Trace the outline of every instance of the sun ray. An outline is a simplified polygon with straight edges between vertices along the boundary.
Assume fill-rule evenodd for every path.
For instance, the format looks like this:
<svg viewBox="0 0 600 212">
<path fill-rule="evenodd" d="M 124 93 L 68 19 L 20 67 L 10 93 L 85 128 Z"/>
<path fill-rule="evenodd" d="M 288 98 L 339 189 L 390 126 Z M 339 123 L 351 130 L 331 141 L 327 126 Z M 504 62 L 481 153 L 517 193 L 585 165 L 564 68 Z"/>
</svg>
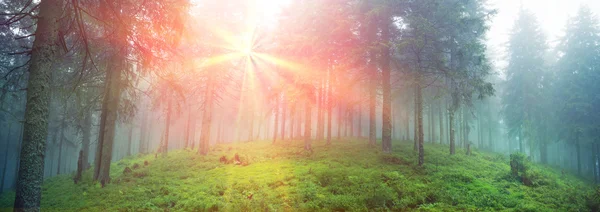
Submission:
<svg viewBox="0 0 600 212">
<path fill-rule="evenodd" d="M 276 57 L 269 54 L 262 53 L 256 52 L 258 53 L 254 53 L 255 56 L 270 63 L 274 65 L 281 66 L 281 67 L 291 71 L 298 72 L 306 71 L 306 66 L 284 59 L 281 57 Z"/>
<path fill-rule="evenodd" d="M 238 52 L 231 52 L 233 53 L 228 53 L 219 55 L 205 59 L 196 62 L 196 66 L 199 67 L 208 67 L 221 64 L 222 63 L 230 61 L 237 58 L 242 57 L 242 54 Z"/>
</svg>

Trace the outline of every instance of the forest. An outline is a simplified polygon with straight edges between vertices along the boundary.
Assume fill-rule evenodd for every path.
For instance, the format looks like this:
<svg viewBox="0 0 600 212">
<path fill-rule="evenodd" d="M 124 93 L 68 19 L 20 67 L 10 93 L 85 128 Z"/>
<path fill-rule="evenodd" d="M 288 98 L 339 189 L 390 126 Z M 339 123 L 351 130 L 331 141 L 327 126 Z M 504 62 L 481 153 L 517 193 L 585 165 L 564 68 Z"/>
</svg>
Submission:
<svg viewBox="0 0 600 212">
<path fill-rule="evenodd" d="M 356 211 L 600 211 L 600 112 L 600 2 L 581 0 L 550 16 L 565 17 L 561 22 L 537 11 L 554 4 L 542 1 L 454 0 L 172 0 L 141 1 L 125 0 L 0 0 L 0 211 Z M 554 32 L 544 27 L 561 23 Z"/>
</svg>

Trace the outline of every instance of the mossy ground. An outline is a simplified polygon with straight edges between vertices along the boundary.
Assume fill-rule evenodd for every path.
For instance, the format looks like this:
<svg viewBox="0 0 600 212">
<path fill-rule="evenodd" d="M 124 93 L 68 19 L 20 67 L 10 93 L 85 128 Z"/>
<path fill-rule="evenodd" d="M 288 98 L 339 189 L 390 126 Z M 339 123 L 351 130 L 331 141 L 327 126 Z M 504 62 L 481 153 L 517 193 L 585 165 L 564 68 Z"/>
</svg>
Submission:
<svg viewBox="0 0 600 212">
<path fill-rule="evenodd" d="M 115 163 L 111 168 L 112 183 L 103 188 L 91 182 L 91 171 L 85 172 L 83 183 L 74 185 L 70 174 L 46 179 L 43 189 L 42 211 L 126 211 L 130 210 L 221 211 L 365 211 L 370 210 L 419 211 L 494 211 L 498 210 L 519 211 L 589 211 L 586 201 L 587 196 L 594 190 L 592 186 L 570 175 L 564 176 L 557 170 L 535 165 L 530 170 L 535 173 L 534 186 L 525 186 L 510 175 L 509 159 L 505 156 L 475 151 L 468 157 L 461 151 L 452 156 L 448 155 L 447 145 L 425 144 L 426 164 L 422 169 L 416 166 L 416 155 L 411 142 L 394 142 L 392 154 L 384 154 L 377 148 L 367 146 L 365 141 L 347 139 L 328 146 L 321 142 L 314 142 L 312 153 L 303 151 L 301 141 L 283 141 L 275 145 L 265 142 L 215 145 L 207 156 L 201 156 L 190 150 L 177 150 L 170 152 L 166 158 L 159 156 L 156 160 L 153 154 L 139 157 L 130 157 Z M 0 197 L 0 211 L 10 210 L 15 194 L 10 192 Z M 237 153 L 247 166 L 219 163 L 221 156 L 233 157 Z M 137 163 L 140 168 L 133 168 L 131 173 L 123 174 L 124 167 L 132 167 Z M 144 167 L 144 161 L 148 161 L 149 165 Z"/>
</svg>

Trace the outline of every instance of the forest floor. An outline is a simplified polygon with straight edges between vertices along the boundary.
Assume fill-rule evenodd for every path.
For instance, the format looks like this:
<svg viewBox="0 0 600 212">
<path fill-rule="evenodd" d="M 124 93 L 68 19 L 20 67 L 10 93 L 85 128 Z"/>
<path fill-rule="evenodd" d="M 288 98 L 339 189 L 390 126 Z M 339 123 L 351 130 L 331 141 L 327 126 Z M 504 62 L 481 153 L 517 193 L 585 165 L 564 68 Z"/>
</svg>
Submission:
<svg viewBox="0 0 600 212">
<path fill-rule="evenodd" d="M 207 156 L 201 156 L 190 150 L 177 150 L 170 152 L 166 158 L 152 154 L 139 157 L 130 157 L 114 163 L 111 170 L 112 182 L 104 188 L 91 182 L 91 170 L 85 171 L 83 182 L 77 185 L 73 184 L 72 175 L 57 176 L 46 180 L 43 187 L 42 211 L 122 211 L 126 210 L 225 211 L 365 211 L 369 210 L 420 211 L 495 211 L 499 210 L 518 211 L 590 211 L 589 204 L 593 191 L 593 186 L 571 175 L 564 176 L 560 171 L 537 165 L 531 167 L 533 185 L 527 187 L 510 174 L 509 157 L 501 155 L 476 151 L 467 157 L 461 149 L 453 156 L 448 155 L 447 145 L 425 144 L 426 164 L 421 169 L 415 165 L 417 157 L 410 142 L 394 142 L 392 154 L 384 154 L 377 148 L 367 147 L 365 140 L 345 140 L 328 146 L 321 142 L 313 142 L 313 153 L 303 151 L 301 141 L 283 141 L 274 146 L 269 142 L 260 142 L 216 145 Z M 0 196 L 0 211 L 10 211 L 14 198 L 14 191 Z M 219 159 L 225 156 L 230 162 L 237 153 L 241 163 L 221 163 Z M 132 172 L 123 173 L 127 166 Z"/>
</svg>

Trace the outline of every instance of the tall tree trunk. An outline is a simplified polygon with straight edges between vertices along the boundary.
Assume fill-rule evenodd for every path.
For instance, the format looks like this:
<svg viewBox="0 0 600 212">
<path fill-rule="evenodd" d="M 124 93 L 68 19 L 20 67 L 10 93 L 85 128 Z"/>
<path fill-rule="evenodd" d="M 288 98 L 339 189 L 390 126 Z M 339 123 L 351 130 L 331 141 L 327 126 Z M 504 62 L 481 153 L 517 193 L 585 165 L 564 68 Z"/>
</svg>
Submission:
<svg viewBox="0 0 600 212">
<path fill-rule="evenodd" d="M 304 137 L 304 149 L 308 151 L 312 151 L 311 142 L 311 117 L 312 113 L 311 112 L 311 108 L 310 101 L 307 101 L 306 103 L 305 114 L 305 118 Z"/>
<path fill-rule="evenodd" d="M 290 110 L 291 110 L 289 114 L 290 118 L 290 122 L 289 137 L 290 141 L 292 141 L 295 137 L 295 133 L 294 129 L 296 120 L 296 105 L 293 101 Z"/>
<path fill-rule="evenodd" d="M 455 115 L 455 106 L 450 106 L 449 113 L 449 120 L 448 118 L 449 126 L 449 135 L 450 155 L 454 155 L 455 153 L 455 127 L 454 129 L 455 123 L 455 119 L 454 121 Z"/>
<path fill-rule="evenodd" d="M 254 137 L 254 119 L 256 118 L 255 111 L 254 102 L 250 103 L 250 114 L 249 123 L 250 123 L 249 127 L 248 142 L 253 141 Z"/>
<path fill-rule="evenodd" d="M 4 190 L 5 178 L 7 170 L 7 166 L 9 149 L 10 139 L 11 141 L 10 135 L 12 124 L 9 124 L 7 134 L 5 141 L 6 141 L 5 153 L 4 157 L 3 170 L 2 176 L 0 179 L 0 192 L 1 194 Z"/>
<path fill-rule="evenodd" d="M 275 144 L 277 139 L 279 123 L 279 115 L 278 113 L 280 105 L 280 98 L 278 95 L 275 100 L 274 115 L 274 122 L 273 129 L 274 127 L 273 135 L 273 139 L 272 143 Z"/>
<path fill-rule="evenodd" d="M 82 147 L 81 151 L 82 151 L 81 155 L 82 161 L 82 170 L 86 170 L 90 167 L 89 160 L 90 136 L 91 138 L 92 117 L 92 113 L 90 113 L 84 115 L 82 131 Z"/>
<path fill-rule="evenodd" d="M 206 99 L 205 101 L 203 114 L 202 121 L 202 126 L 199 145 L 198 153 L 203 155 L 207 155 L 209 151 L 210 131 L 212 123 L 213 96 L 213 84 L 214 76 L 210 76 L 208 84 L 204 95 Z"/>
<path fill-rule="evenodd" d="M 392 142 L 391 105 L 392 101 L 391 90 L 391 85 L 390 80 L 391 76 L 390 63 L 390 52 L 389 47 L 383 47 L 381 53 L 381 62 L 380 66 L 382 71 L 382 87 L 383 95 L 382 118 L 382 150 L 387 153 L 391 153 L 392 147 Z M 389 25 L 388 21 L 383 21 L 385 22 L 381 28 L 381 35 L 383 42 L 388 42 L 390 38 Z M 388 16 L 385 20 L 391 20 Z"/>
<path fill-rule="evenodd" d="M 419 135 L 418 126 L 418 98 L 417 93 L 419 89 L 419 85 L 415 83 L 414 94 L 414 103 L 413 110 L 414 114 L 413 127 L 414 151 L 417 152 L 418 152 Z"/>
<path fill-rule="evenodd" d="M 323 80 L 319 78 L 318 83 L 318 87 L 317 106 L 317 117 L 316 123 L 317 121 L 316 132 L 316 140 L 319 141 L 323 140 L 322 132 L 321 130 L 323 127 L 322 117 L 323 111 L 323 97 L 324 93 L 323 88 Z"/>
<path fill-rule="evenodd" d="M 548 161 L 547 156 L 547 152 L 548 148 L 547 145 L 547 141 L 546 137 L 545 130 L 543 130 L 542 138 L 540 146 L 540 159 L 542 164 L 549 164 Z"/>
<path fill-rule="evenodd" d="M 16 193 L 14 205 L 15 211 L 39 211 L 41 198 L 41 188 L 43 180 L 44 162 L 44 155 L 46 147 L 46 140 L 48 132 L 48 123 L 50 96 L 50 82 L 54 61 L 57 61 L 60 55 L 59 38 L 60 19 L 63 15 L 63 1 L 55 0 L 44 0 L 39 3 L 39 12 L 37 16 L 37 25 L 35 39 L 33 43 L 30 61 L 26 99 L 26 104 L 24 120 L 22 147 L 17 151 L 20 151 L 16 185 Z"/>
<path fill-rule="evenodd" d="M 338 102 L 338 109 L 337 132 L 337 138 L 339 142 L 341 140 L 342 122 L 343 113 L 341 101 L 339 99 Z"/>
<path fill-rule="evenodd" d="M 523 139 L 522 126 L 519 130 L 519 151 L 520 153 L 524 153 L 523 146 Z"/>
<path fill-rule="evenodd" d="M 403 140 L 410 140 L 410 118 L 408 106 L 403 110 L 404 117 L 405 131 L 403 138 Z"/>
<path fill-rule="evenodd" d="M 166 119 L 165 134 L 164 141 L 162 149 L 163 156 L 167 156 L 169 147 L 170 128 L 171 122 L 171 116 L 172 104 L 172 100 L 167 100 L 167 114 Z"/>
<path fill-rule="evenodd" d="M 295 114 L 297 118 L 296 130 L 295 134 L 296 138 L 300 139 L 302 136 L 302 117 L 303 117 L 301 112 L 302 112 L 301 108 L 299 107 L 297 107 L 296 110 L 296 114 Z"/>
<path fill-rule="evenodd" d="M 423 120 L 423 104 L 422 93 L 422 89 L 420 85 L 420 76 L 417 76 L 417 108 L 418 130 L 418 138 L 419 136 L 418 143 L 418 165 L 421 166 L 424 164 L 424 141 Z"/>
<path fill-rule="evenodd" d="M 190 142 L 191 124 L 192 117 L 191 114 L 192 112 L 190 108 L 188 114 L 188 119 L 186 125 L 184 141 L 184 149 L 187 149 L 189 146 Z"/>
<path fill-rule="evenodd" d="M 577 171 L 580 176 L 581 176 L 582 173 L 581 168 L 581 164 L 580 143 L 580 138 L 579 140 L 580 132 L 578 131 L 576 131 L 575 140 L 576 140 L 576 144 L 575 149 L 576 147 L 577 167 Z"/>
<path fill-rule="evenodd" d="M 286 108 L 287 104 L 285 104 L 285 96 L 283 96 L 281 100 L 280 104 L 282 108 L 281 117 L 281 130 L 280 128 L 281 134 L 281 140 L 284 140 L 285 138 L 285 132 L 286 114 Z"/>
<path fill-rule="evenodd" d="M 138 150 L 140 154 L 146 154 L 148 151 L 148 139 L 147 139 L 149 123 L 148 122 L 148 117 L 150 113 L 146 111 L 143 116 L 141 124 L 140 135 L 139 144 L 138 146 L 139 150 Z"/>
<path fill-rule="evenodd" d="M 363 138 L 363 134 L 362 121 L 362 101 L 361 103 L 362 99 L 361 100 L 359 96 L 360 101 L 359 102 L 357 106 L 358 108 L 358 113 L 357 111 L 358 119 L 358 136 L 359 138 Z"/>
<path fill-rule="evenodd" d="M 369 86 L 369 137 L 368 141 L 370 146 L 376 146 L 376 96 L 377 82 L 376 78 L 377 70 L 376 66 L 374 62 L 369 62 L 370 66 L 369 71 L 370 72 L 369 79 L 370 79 Z M 371 57 L 371 61 L 375 61 L 376 57 L 374 53 Z"/>
<path fill-rule="evenodd" d="M 217 137 L 216 142 L 217 144 L 222 143 L 222 124 L 223 126 L 222 121 L 223 123 L 222 117 L 218 122 Z M 259 133 L 260 131 L 260 124 L 259 126 Z"/>
<path fill-rule="evenodd" d="M 104 96 L 101 114 L 100 129 L 97 151 L 95 158 L 94 175 L 94 180 L 100 182 L 102 186 L 110 182 L 110 167 L 112 156 L 116 122 L 117 118 L 117 112 L 120 99 L 121 89 L 120 87 L 121 73 L 125 67 L 124 58 L 124 47 L 122 47 L 114 52 L 108 66 L 105 87 Z M 122 35 L 117 35 L 111 39 L 113 46 L 120 46 Z"/>
<path fill-rule="evenodd" d="M 439 126 L 439 143 L 441 144 L 445 143 L 444 135 L 444 120 L 443 107 L 442 103 L 443 103 L 442 99 L 440 98 L 438 110 Z"/>
<path fill-rule="evenodd" d="M 63 161 L 62 156 L 63 145 L 64 139 L 64 126 L 65 128 L 64 122 L 64 118 L 63 121 L 61 121 L 59 137 L 59 146 L 58 157 L 57 166 L 58 164 L 57 171 L 57 175 L 60 175 L 61 173 L 61 166 Z"/>
<path fill-rule="evenodd" d="M 328 71 L 328 77 L 327 75 L 328 80 L 327 93 L 327 119 L 327 144 L 331 144 L 331 134 L 332 114 L 332 104 L 333 100 L 332 95 L 332 72 L 331 67 Z"/>
<path fill-rule="evenodd" d="M 132 144 L 132 139 L 133 131 L 134 127 L 133 124 L 130 124 L 128 131 L 128 138 L 127 149 L 126 156 L 130 156 L 132 153 L 131 154 Z"/>
<path fill-rule="evenodd" d="M 493 151 L 495 150 L 494 145 L 492 138 L 492 128 L 494 127 L 492 118 L 492 113 L 490 104 L 489 101 L 487 105 L 488 107 L 488 141 L 490 150 Z"/>
</svg>

